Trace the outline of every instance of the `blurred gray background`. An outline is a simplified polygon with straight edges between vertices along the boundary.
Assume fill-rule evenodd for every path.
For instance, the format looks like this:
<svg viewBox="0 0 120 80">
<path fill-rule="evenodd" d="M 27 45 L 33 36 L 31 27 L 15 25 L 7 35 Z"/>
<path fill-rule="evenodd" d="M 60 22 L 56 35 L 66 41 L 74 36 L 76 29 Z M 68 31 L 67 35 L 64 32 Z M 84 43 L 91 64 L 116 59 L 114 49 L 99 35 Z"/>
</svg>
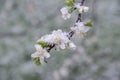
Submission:
<svg viewBox="0 0 120 80">
<path fill-rule="evenodd" d="M 77 17 L 76 13 L 72 14 L 72 18 L 69 20 L 65 21 L 61 18 L 60 7 L 61 9 L 64 5 L 64 0 L 0 0 L 0 80 L 120 80 L 120 0 L 86 0 L 85 5 L 89 6 L 90 7 L 90 11 L 89 12 L 84 14 L 83 16 L 83 20 L 92 19 L 94 23 L 94 25 L 92 29 L 88 32 L 86 37 L 84 39 L 80 39 L 74 38 L 73 40 L 77 46 L 77 50 L 74 51 L 70 50 L 63 50 L 58 52 L 54 50 L 51 51 L 51 58 L 47 59 L 49 63 L 42 66 L 36 66 L 32 60 L 30 56 L 35 50 L 34 45 L 37 39 L 38 39 L 43 35 L 50 33 L 51 31 L 55 29 L 59 29 L 59 28 L 65 31 L 69 31 L 69 27 L 73 25 L 74 24 Z M 79 1 L 81 0 L 76 0 Z"/>
</svg>

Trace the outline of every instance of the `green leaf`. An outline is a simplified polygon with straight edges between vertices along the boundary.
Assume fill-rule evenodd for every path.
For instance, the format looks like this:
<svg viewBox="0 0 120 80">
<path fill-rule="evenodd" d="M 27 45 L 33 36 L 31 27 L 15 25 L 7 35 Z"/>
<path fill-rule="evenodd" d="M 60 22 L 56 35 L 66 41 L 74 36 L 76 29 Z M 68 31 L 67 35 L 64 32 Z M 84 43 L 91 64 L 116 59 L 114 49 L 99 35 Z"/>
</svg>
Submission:
<svg viewBox="0 0 120 80">
<path fill-rule="evenodd" d="M 71 13 L 76 9 L 73 7 L 71 7 L 68 12 Z"/>
<path fill-rule="evenodd" d="M 85 26 L 92 27 L 93 26 L 93 22 L 91 21 L 87 21 L 85 24 Z"/>
<path fill-rule="evenodd" d="M 47 42 L 42 41 L 38 41 L 40 42 L 38 42 L 36 43 L 40 45 L 44 48 L 48 46 Z"/>
<path fill-rule="evenodd" d="M 42 64 L 38 61 L 35 62 L 37 66 L 40 66 Z"/>
<path fill-rule="evenodd" d="M 75 0 L 67 0 L 65 3 L 66 6 L 74 6 Z"/>
<path fill-rule="evenodd" d="M 37 66 L 41 65 L 39 57 L 35 58 L 33 58 L 33 61 L 35 61 L 35 63 Z"/>
</svg>

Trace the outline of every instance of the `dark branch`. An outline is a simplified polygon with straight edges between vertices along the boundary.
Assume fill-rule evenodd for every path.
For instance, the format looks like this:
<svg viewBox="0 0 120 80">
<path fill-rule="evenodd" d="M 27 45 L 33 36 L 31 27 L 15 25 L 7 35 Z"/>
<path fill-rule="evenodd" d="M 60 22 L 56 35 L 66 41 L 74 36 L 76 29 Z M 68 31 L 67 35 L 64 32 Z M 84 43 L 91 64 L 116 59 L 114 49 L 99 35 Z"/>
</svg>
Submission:
<svg viewBox="0 0 120 80">
<path fill-rule="evenodd" d="M 80 13 L 79 12 L 78 17 L 76 21 L 77 22 L 81 21 L 80 22 L 83 20 L 82 19 L 82 14 Z M 75 32 L 74 31 L 70 31 L 67 36 L 69 39 L 73 36 Z M 55 44 L 54 44 L 46 50 L 49 52 L 50 52 L 51 49 L 55 47 Z M 80 6 L 83 6 L 85 1 L 86 0 L 83 0 L 79 3 L 81 3 Z M 76 26 L 75 24 L 74 26 Z M 75 9 L 76 9 L 76 8 L 75 7 Z"/>
<path fill-rule="evenodd" d="M 55 47 L 55 44 L 54 44 L 50 47 L 48 47 L 50 48 L 46 50 L 48 51 L 49 53 L 51 49 Z"/>
<path fill-rule="evenodd" d="M 79 12 L 78 17 L 76 21 L 76 22 L 80 22 L 78 21 L 82 22 L 82 14 L 80 13 Z M 70 31 L 68 36 L 69 40 L 74 34 L 74 31 Z M 83 6 L 85 1 L 86 0 L 82 0 L 80 6 Z M 74 24 L 74 26 L 75 26 L 75 25 Z"/>
<path fill-rule="evenodd" d="M 85 0 L 82 0 L 81 2 L 81 6 L 84 5 Z"/>
<path fill-rule="evenodd" d="M 81 23 L 82 19 L 82 14 L 80 12 L 78 15 L 78 20 L 77 18 L 76 22 L 80 21 Z M 82 0 L 80 6 L 83 6 L 85 1 L 86 0 Z"/>
</svg>

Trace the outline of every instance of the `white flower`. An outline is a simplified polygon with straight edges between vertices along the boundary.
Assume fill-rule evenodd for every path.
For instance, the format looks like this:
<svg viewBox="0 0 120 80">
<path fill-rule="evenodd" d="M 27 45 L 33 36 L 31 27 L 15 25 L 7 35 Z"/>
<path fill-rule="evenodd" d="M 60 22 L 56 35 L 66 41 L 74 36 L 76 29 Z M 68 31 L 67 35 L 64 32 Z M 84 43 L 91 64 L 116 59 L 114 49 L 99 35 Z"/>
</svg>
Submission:
<svg viewBox="0 0 120 80">
<path fill-rule="evenodd" d="M 71 30 L 75 31 L 76 34 L 81 36 L 82 38 L 90 28 L 91 27 L 85 26 L 83 22 L 78 22 L 74 25 L 77 25 L 75 27 L 71 27 Z"/>
<path fill-rule="evenodd" d="M 82 7 L 80 3 L 76 3 L 78 4 L 75 4 L 75 7 L 78 9 L 79 13 L 87 12 L 89 9 L 89 7 L 83 6 Z"/>
<path fill-rule="evenodd" d="M 49 58 L 50 56 L 50 54 L 44 49 L 39 45 L 37 43 L 36 46 L 35 44 L 36 52 L 31 55 L 32 58 L 36 58 L 39 57 L 40 61 L 40 63 L 43 63 L 44 62 L 44 58 Z"/>
<path fill-rule="evenodd" d="M 73 42 L 69 42 L 68 46 L 69 44 L 69 48 L 71 48 L 73 50 L 77 49 L 76 48 L 76 46 Z"/>
<path fill-rule="evenodd" d="M 71 16 L 72 15 L 68 12 L 69 8 L 70 7 L 64 7 L 59 11 L 61 11 L 63 19 L 66 20 L 70 18 Z"/>
<path fill-rule="evenodd" d="M 84 6 L 84 9 L 83 7 L 84 12 L 88 12 L 89 8 L 89 7 Z"/>
<path fill-rule="evenodd" d="M 65 49 L 68 42 L 70 41 L 67 36 L 67 33 L 63 32 L 61 31 L 63 30 L 57 29 L 59 30 L 54 30 L 52 33 L 52 37 L 53 41 L 56 45 L 58 49 L 61 48 L 61 49 Z"/>
<path fill-rule="evenodd" d="M 42 41 L 50 43 L 53 43 L 52 38 L 52 36 L 50 35 L 44 35 L 46 36 L 42 36 L 39 40 L 36 41 L 38 42 Z"/>
</svg>

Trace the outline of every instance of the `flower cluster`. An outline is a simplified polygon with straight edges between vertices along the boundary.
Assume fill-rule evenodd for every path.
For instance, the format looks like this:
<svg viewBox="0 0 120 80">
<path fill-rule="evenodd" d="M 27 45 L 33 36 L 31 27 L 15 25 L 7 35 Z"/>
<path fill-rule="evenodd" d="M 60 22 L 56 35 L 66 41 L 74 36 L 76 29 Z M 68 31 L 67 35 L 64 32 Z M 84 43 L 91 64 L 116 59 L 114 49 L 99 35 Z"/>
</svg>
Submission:
<svg viewBox="0 0 120 80">
<path fill-rule="evenodd" d="M 35 48 L 36 48 L 36 52 L 32 54 L 31 57 L 34 58 L 34 60 L 37 60 L 37 57 L 39 61 L 38 62 L 36 61 L 37 64 L 39 65 L 39 64 L 44 63 L 44 58 L 49 58 L 50 57 L 50 54 L 45 49 L 43 49 L 42 46 L 37 44 L 35 45 Z M 40 61 L 40 62 L 39 62 Z"/>
<path fill-rule="evenodd" d="M 61 29 L 55 30 L 50 34 L 48 34 L 44 36 L 42 36 L 39 40 L 38 38 L 36 45 L 35 43 L 36 52 L 31 55 L 31 56 L 37 65 L 44 64 L 42 63 L 47 62 L 46 59 L 47 58 L 51 57 L 50 56 L 50 53 L 49 53 L 52 48 L 55 48 L 55 50 L 60 50 L 64 49 L 69 48 L 73 50 L 77 49 L 76 48 L 76 45 L 69 39 L 75 34 L 81 36 L 79 37 L 84 37 L 86 33 L 87 32 L 88 32 L 92 25 L 92 22 L 91 21 L 83 22 L 81 20 L 81 14 L 88 11 L 89 9 L 88 7 L 84 6 L 83 7 L 83 2 L 86 0 L 82 0 L 82 2 L 80 3 L 75 3 L 75 0 L 69 0 L 65 2 L 65 5 L 67 5 L 60 10 L 62 14 L 63 19 L 67 20 L 68 19 L 71 17 L 71 13 L 75 10 L 76 10 L 80 13 L 78 13 L 79 15 L 77 20 L 73 27 L 69 28 L 72 30 L 68 32 L 63 32 Z"/>
<path fill-rule="evenodd" d="M 79 13 L 88 12 L 89 8 L 85 6 L 81 6 L 81 3 L 76 3 L 75 6 L 75 8 L 77 8 Z"/>
<path fill-rule="evenodd" d="M 75 23 L 75 26 L 71 27 L 71 30 L 75 32 L 75 34 L 81 37 L 85 37 L 83 36 L 85 35 L 88 30 L 89 32 L 90 26 L 84 24 L 84 22 L 81 22 L 79 21 Z"/>
<path fill-rule="evenodd" d="M 65 4 L 66 6 L 62 8 L 61 8 L 60 12 L 61 11 L 63 19 L 66 20 L 70 18 L 71 17 L 71 13 L 75 10 L 77 9 L 79 13 L 87 12 L 89 9 L 88 7 L 81 5 L 81 3 L 75 3 L 75 1 L 73 0 L 69 0 L 65 2 Z"/>
<path fill-rule="evenodd" d="M 37 44 L 35 44 L 36 52 L 31 55 L 31 56 L 34 60 L 34 58 L 39 58 L 40 64 L 43 63 L 43 62 L 45 58 L 49 58 L 50 56 L 50 55 L 47 50 L 50 46 L 55 44 L 55 49 L 59 50 L 62 49 L 69 48 L 73 50 L 77 48 L 76 47 L 75 45 L 72 41 L 71 42 L 67 36 L 68 33 L 61 31 L 63 30 L 57 29 L 59 30 L 54 30 L 51 34 L 47 35 L 44 36 L 40 38 L 37 42 Z"/>
</svg>

